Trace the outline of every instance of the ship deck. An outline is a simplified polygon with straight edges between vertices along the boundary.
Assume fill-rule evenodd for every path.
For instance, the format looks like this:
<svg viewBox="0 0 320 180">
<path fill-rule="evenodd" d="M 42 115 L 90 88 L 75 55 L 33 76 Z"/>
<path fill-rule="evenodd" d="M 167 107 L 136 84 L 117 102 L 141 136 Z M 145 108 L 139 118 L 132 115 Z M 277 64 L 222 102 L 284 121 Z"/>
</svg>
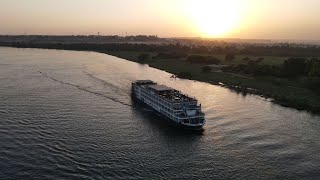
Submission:
<svg viewBox="0 0 320 180">
<path fill-rule="evenodd" d="M 181 93 L 181 92 L 177 90 L 170 87 L 164 85 L 160 85 L 150 80 L 139 80 L 134 83 L 145 88 L 154 92 L 161 97 L 174 103 L 187 102 L 193 102 L 197 103 L 197 102 L 196 98 L 193 98 Z"/>
<path fill-rule="evenodd" d="M 197 100 L 186 95 L 181 93 L 181 92 L 172 88 L 162 85 L 155 84 L 153 85 L 149 85 L 148 88 L 152 90 L 152 91 L 156 93 L 161 97 L 172 102 L 177 102 L 175 103 L 182 102 L 197 102 Z"/>
</svg>

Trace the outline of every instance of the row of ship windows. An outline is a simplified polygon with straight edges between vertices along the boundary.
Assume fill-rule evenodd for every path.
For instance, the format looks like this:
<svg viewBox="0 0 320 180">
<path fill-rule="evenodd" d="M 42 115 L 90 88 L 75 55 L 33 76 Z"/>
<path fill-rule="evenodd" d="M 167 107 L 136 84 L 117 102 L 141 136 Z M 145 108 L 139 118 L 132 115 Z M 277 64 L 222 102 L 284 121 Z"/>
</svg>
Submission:
<svg viewBox="0 0 320 180">
<path fill-rule="evenodd" d="M 171 104 L 158 97 L 154 96 L 156 95 L 151 95 L 151 93 L 143 89 L 142 90 L 142 94 L 144 94 L 144 96 L 152 97 L 152 96 L 156 98 L 157 100 L 162 102 L 164 104 L 168 106 L 172 105 Z"/>
<path fill-rule="evenodd" d="M 142 96 L 148 97 L 150 99 L 154 99 L 151 97 L 153 97 L 158 101 L 152 101 L 159 105 L 162 105 L 163 107 L 168 106 L 170 107 L 171 105 L 171 103 L 169 103 L 158 97 L 154 95 L 153 95 L 149 92 L 141 88 L 142 92 L 141 91 Z M 173 107 L 174 110 L 180 110 L 181 108 L 181 106 L 176 106 L 178 107 Z M 157 102 L 162 102 L 160 103 Z"/>
<path fill-rule="evenodd" d="M 177 120 L 179 119 L 166 111 L 162 109 L 160 109 L 160 112 L 166 116 L 172 119 Z M 149 104 L 149 105 L 154 107 L 154 104 L 150 103 L 146 103 Z M 144 101 L 144 98 L 143 97 L 140 99 Z M 149 102 L 151 102 L 150 100 Z M 172 113 L 172 110 L 171 111 Z"/>
<path fill-rule="evenodd" d="M 174 117 L 173 115 L 161 110 L 160 110 L 162 114 L 163 114 L 172 119 L 177 120 L 177 117 Z"/>
<path fill-rule="evenodd" d="M 168 106 L 170 106 L 170 104 L 166 102 L 165 102 L 161 99 L 157 97 L 153 96 L 143 92 L 141 94 L 143 95 L 141 96 L 148 100 L 157 105 L 160 106 L 168 111 L 172 111 L 170 107 L 169 109 Z M 156 100 L 153 98 L 154 97 L 156 98 Z"/>
<path fill-rule="evenodd" d="M 151 103 L 156 105 L 169 112 L 173 113 L 173 110 L 167 107 L 151 98 L 147 96 L 142 96 L 141 98 L 144 102 L 144 98 L 145 99 L 151 102 Z"/>
<path fill-rule="evenodd" d="M 141 91 L 141 95 L 147 97 L 151 98 L 152 97 L 156 98 L 157 102 L 161 102 L 160 105 L 161 103 L 165 105 L 163 106 L 171 106 L 172 104 L 154 95 L 148 91 L 143 88 L 139 88 Z M 177 105 L 179 106 L 174 106 L 173 109 L 176 110 L 180 110 L 181 108 L 181 106 Z M 138 88 L 135 88 L 136 91 L 138 91 Z"/>
</svg>

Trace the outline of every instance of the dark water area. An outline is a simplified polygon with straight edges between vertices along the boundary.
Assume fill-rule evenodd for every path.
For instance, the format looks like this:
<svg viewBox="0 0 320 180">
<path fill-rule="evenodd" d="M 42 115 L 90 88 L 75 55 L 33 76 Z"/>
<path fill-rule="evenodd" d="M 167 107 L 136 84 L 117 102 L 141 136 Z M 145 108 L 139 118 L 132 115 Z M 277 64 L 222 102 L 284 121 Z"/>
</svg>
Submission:
<svg viewBox="0 0 320 180">
<path fill-rule="evenodd" d="M 84 52 L 30 49 L 0 48 L 0 179 L 166 179 L 170 178 L 203 179 L 320 179 L 320 117 L 305 112 L 279 106 L 257 96 L 251 95 L 244 96 L 233 92 L 225 88 L 195 81 L 175 79 L 171 79 L 169 73 L 104 54 Z M 159 117 L 154 115 L 148 109 L 134 104 L 130 96 L 131 82 L 138 79 L 150 79 L 180 90 L 199 99 L 206 114 L 207 123 L 203 133 L 189 133 L 172 128 Z"/>
</svg>

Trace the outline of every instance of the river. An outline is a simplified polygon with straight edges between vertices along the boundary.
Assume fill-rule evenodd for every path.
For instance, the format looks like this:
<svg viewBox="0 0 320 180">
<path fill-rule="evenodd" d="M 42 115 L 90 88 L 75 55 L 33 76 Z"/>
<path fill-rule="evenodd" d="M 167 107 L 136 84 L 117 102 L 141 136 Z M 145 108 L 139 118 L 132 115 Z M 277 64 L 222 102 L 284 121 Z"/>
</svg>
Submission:
<svg viewBox="0 0 320 180">
<path fill-rule="evenodd" d="M 196 81 L 169 78 L 171 74 L 143 65 L 100 53 L 54 50 L 0 48 L 0 179 L 144 179 L 177 178 L 200 179 L 272 179 L 276 178 L 295 179 L 306 178 L 315 179 L 320 178 L 320 117 L 306 112 L 280 106 L 258 96 L 238 94 L 226 88 Z M 138 79 L 150 79 L 177 89 L 199 100 L 206 115 L 206 123 L 204 133 L 191 133 L 175 129 L 164 122 L 147 109 L 133 104 L 130 95 L 131 82 Z"/>
</svg>

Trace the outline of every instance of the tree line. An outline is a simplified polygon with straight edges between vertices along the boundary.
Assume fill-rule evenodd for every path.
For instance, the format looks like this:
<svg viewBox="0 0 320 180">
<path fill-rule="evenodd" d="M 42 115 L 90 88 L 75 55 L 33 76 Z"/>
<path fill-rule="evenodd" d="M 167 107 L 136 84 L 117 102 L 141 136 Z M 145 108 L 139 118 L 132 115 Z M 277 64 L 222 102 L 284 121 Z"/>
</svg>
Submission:
<svg viewBox="0 0 320 180">
<path fill-rule="evenodd" d="M 157 44 L 137 43 L 131 42 L 133 43 L 40 43 L 36 41 L 24 42 L 4 42 L 0 41 L 0 45 L 5 46 L 32 48 L 64 49 L 71 50 L 82 50 L 105 51 L 139 51 L 165 53 L 170 52 L 174 52 L 182 54 L 225 54 L 238 55 L 245 54 L 257 56 L 280 56 L 293 57 L 320 56 L 320 46 L 306 46 L 280 45 L 260 46 L 262 45 L 249 44 L 240 47 L 235 45 L 206 46 L 190 44 L 183 45 L 178 43 L 174 44 Z"/>
</svg>

